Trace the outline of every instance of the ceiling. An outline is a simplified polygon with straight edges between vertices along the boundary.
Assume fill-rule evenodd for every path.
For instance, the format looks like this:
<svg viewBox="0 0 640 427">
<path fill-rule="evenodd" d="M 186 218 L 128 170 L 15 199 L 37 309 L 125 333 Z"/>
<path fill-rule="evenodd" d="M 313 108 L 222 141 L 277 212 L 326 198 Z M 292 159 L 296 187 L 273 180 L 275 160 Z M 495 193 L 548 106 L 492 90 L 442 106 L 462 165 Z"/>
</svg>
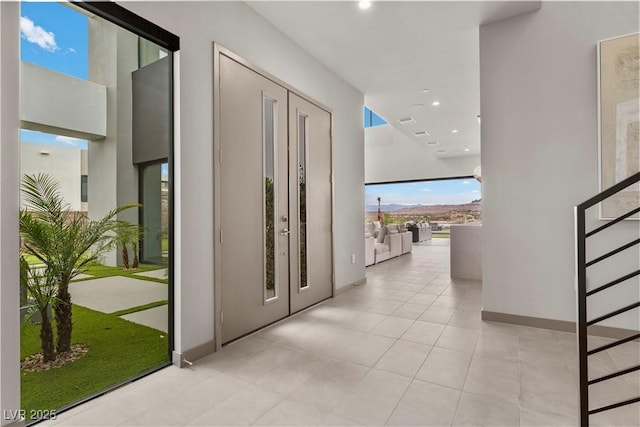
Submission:
<svg viewBox="0 0 640 427">
<path fill-rule="evenodd" d="M 385 1 L 373 1 L 369 9 L 361 10 L 356 1 L 254 1 L 247 4 L 339 76 L 365 95 L 365 104 L 399 130 L 437 157 L 451 157 L 480 154 L 479 25 L 539 9 L 541 1 Z M 411 117 L 414 121 L 402 125 L 398 120 Z M 415 136 L 414 132 L 427 132 L 429 135 Z M 437 107 L 431 104 L 436 101 L 441 102 Z"/>
</svg>

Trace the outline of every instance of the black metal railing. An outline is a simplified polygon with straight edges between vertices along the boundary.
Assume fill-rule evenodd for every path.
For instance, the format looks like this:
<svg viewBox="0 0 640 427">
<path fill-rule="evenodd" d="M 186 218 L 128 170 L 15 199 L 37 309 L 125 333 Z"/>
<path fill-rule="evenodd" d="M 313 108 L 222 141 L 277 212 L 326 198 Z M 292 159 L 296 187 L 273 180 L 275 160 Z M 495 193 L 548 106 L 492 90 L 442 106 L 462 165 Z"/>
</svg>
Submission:
<svg viewBox="0 0 640 427">
<path fill-rule="evenodd" d="M 615 224 L 640 212 L 640 207 L 636 208 L 617 218 L 591 231 L 586 232 L 586 210 L 609 198 L 630 186 L 640 181 L 640 172 L 633 175 L 584 202 L 576 207 L 577 269 L 577 301 L 578 311 L 577 328 L 579 363 L 580 411 L 580 427 L 589 427 L 589 416 L 623 406 L 640 402 L 640 396 L 590 410 L 589 403 L 589 386 L 640 370 L 640 364 L 620 371 L 589 380 L 588 369 L 589 356 L 640 338 L 640 333 L 635 334 L 602 346 L 589 350 L 587 341 L 588 333 L 588 327 L 605 320 L 636 308 L 640 306 L 640 302 L 633 303 L 588 321 L 587 312 L 587 298 L 597 293 L 622 283 L 640 274 L 640 269 L 624 275 L 605 284 L 587 291 L 587 269 L 592 266 L 640 243 L 640 239 L 634 240 L 590 261 L 586 260 L 587 239 L 607 229 Z"/>
</svg>

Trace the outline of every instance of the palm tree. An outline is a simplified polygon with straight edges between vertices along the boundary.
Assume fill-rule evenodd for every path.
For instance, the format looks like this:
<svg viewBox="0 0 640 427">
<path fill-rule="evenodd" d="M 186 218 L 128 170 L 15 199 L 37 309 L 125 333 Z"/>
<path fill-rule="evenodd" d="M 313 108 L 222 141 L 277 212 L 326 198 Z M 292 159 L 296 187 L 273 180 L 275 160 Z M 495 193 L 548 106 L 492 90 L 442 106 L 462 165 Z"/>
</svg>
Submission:
<svg viewBox="0 0 640 427">
<path fill-rule="evenodd" d="M 28 296 L 25 298 L 27 303 L 33 303 L 26 306 L 29 317 L 38 312 L 41 318 L 40 323 L 40 336 L 44 362 L 52 361 L 56 359 L 56 354 L 54 346 L 54 339 L 50 316 L 50 307 L 55 304 L 56 298 L 56 291 L 55 278 L 40 269 L 30 267 L 22 254 L 20 260 L 20 265 L 21 269 L 20 273 L 21 287 Z"/>
<path fill-rule="evenodd" d="M 115 232 L 118 226 L 117 216 L 120 212 L 139 205 L 133 204 L 121 206 L 107 213 L 102 219 L 92 220 L 83 214 L 72 211 L 61 195 L 59 184 L 47 174 L 23 175 L 21 187 L 27 208 L 21 211 L 20 220 L 20 231 L 25 252 L 38 258 L 45 266 L 47 275 L 55 278 L 56 296 L 54 310 L 57 332 L 57 352 L 62 353 L 71 349 L 72 318 L 71 296 L 68 288 L 71 280 L 86 269 L 90 263 L 98 261 L 103 254 L 114 247 L 116 240 Z"/>
<path fill-rule="evenodd" d="M 142 228 L 136 225 L 136 231 L 137 235 L 131 242 L 132 250 L 133 254 L 133 259 L 131 267 L 135 269 L 139 267 L 139 243 L 142 238 L 144 233 Z"/>
<path fill-rule="evenodd" d="M 139 242 L 142 237 L 142 230 L 138 224 L 123 221 L 119 221 L 119 224 L 116 230 L 117 241 L 121 249 L 122 268 L 126 269 L 130 269 L 129 260 L 129 256 L 128 245 L 131 245 L 132 251 L 134 254 L 133 262 L 130 268 L 136 268 L 139 266 L 138 249 Z"/>
</svg>

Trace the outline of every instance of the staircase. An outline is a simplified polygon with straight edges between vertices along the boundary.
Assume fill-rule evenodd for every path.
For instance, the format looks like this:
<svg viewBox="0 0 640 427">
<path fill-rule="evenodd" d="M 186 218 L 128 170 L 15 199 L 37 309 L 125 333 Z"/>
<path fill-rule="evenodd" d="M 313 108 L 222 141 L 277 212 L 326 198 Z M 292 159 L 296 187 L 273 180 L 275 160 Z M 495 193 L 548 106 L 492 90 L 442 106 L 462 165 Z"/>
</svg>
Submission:
<svg viewBox="0 0 640 427">
<path fill-rule="evenodd" d="M 596 378 L 589 379 L 589 357 L 598 353 L 640 338 L 640 333 L 632 333 L 621 339 L 592 349 L 588 348 L 588 333 L 589 327 L 621 314 L 640 307 L 640 301 L 636 301 L 605 314 L 589 319 L 587 311 L 588 299 L 596 294 L 622 284 L 635 277 L 640 275 L 640 269 L 628 272 L 622 270 L 623 275 L 606 283 L 594 286 L 592 282 L 587 290 L 587 281 L 590 277 L 590 268 L 620 253 L 640 244 L 640 238 L 631 240 L 604 254 L 587 261 L 587 246 L 590 238 L 606 231 L 612 232 L 610 227 L 640 212 L 640 207 L 635 208 L 615 219 L 608 222 L 601 226 L 589 231 L 586 230 L 586 211 L 622 191 L 628 187 L 640 181 L 640 173 L 631 176 L 579 205 L 575 209 L 576 217 L 577 261 L 577 329 L 579 364 L 580 424 L 583 427 L 589 426 L 589 416 L 623 406 L 640 403 L 640 396 L 635 397 L 595 408 L 590 408 L 589 401 L 589 387 L 595 384 L 613 379 L 640 370 L 640 364 Z"/>
</svg>

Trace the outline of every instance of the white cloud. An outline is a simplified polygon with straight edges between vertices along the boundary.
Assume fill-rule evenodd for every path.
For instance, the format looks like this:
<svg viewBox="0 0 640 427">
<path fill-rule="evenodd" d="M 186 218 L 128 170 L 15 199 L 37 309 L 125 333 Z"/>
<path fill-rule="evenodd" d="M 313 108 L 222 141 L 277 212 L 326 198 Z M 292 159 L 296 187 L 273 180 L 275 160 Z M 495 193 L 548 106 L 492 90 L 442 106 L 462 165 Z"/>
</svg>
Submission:
<svg viewBox="0 0 640 427">
<path fill-rule="evenodd" d="M 480 191 L 478 190 L 472 190 L 471 193 L 480 193 Z"/>
<path fill-rule="evenodd" d="M 466 180 L 461 183 L 467 185 L 471 184 L 471 182 Z"/>
<path fill-rule="evenodd" d="M 43 28 L 37 25 L 26 16 L 21 16 L 20 21 L 20 27 L 21 35 L 29 42 L 36 44 L 46 51 L 53 52 L 59 49 L 55 40 L 55 33 L 47 31 Z"/>
<path fill-rule="evenodd" d="M 427 188 L 422 189 L 423 192 L 430 192 L 434 190 Z"/>
<path fill-rule="evenodd" d="M 76 53 L 77 51 L 73 48 L 68 48 L 68 52 L 72 53 Z"/>
<path fill-rule="evenodd" d="M 83 141 L 84 143 L 84 140 L 76 138 L 59 135 L 55 137 L 55 141 L 70 145 L 75 145 L 73 146 L 80 145 Z"/>
</svg>

